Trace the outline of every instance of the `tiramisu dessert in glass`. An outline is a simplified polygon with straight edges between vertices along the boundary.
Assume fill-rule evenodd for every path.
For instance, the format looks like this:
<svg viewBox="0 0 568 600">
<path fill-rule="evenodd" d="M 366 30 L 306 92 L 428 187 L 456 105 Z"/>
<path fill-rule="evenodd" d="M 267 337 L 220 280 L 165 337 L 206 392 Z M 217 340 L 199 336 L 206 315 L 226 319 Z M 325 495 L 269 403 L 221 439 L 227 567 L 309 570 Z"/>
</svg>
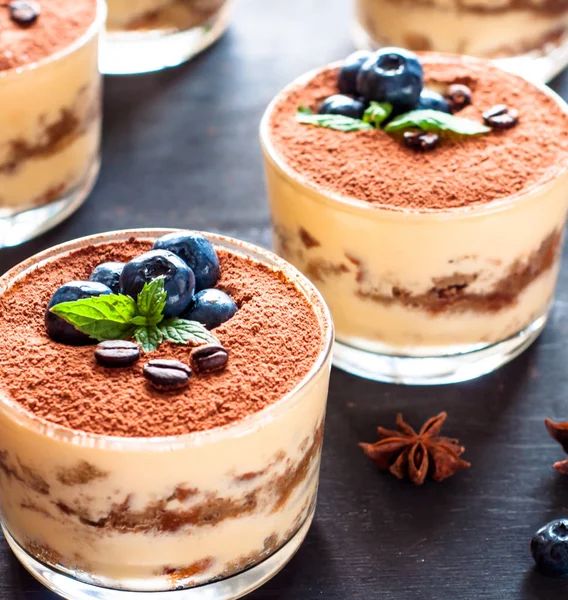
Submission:
<svg viewBox="0 0 568 600">
<path fill-rule="evenodd" d="M 98 68 L 98 36 L 103 25 L 106 11 L 104 3 L 96 0 L 43 0 L 39 2 L 15 1 L 0 5 L 0 27 L 2 42 L 0 53 L 0 94 L 3 100 L 0 115 L 0 248 L 20 243 L 48 229 L 66 217 L 82 203 L 94 185 L 100 162 L 99 149 L 101 118 L 101 80 Z"/>
<path fill-rule="evenodd" d="M 289 561 L 306 534 L 314 514 L 333 337 L 331 317 L 317 289 L 292 266 L 265 250 L 225 237 L 189 231 L 143 230 L 107 233 L 66 243 L 28 259 L 0 278 L 0 445 L 0 504 L 4 534 L 17 557 L 34 576 L 65 598 L 128 597 L 131 592 L 178 591 L 185 599 L 236 599 L 265 582 Z"/>
<path fill-rule="evenodd" d="M 277 252 L 304 272 L 320 289 L 332 312 L 336 328 L 335 365 L 354 373 L 378 380 L 402 383 L 437 384 L 465 380 L 496 369 L 526 348 L 544 327 L 552 302 L 558 272 L 568 199 L 568 117 L 566 104 L 550 90 L 539 87 L 479 59 L 433 53 L 415 54 L 394 47 L 371 54 L 356 53 L 341 63 L 329 65 L 294 82 L 277 96 L 262 119 L 261 134 Z"/>
<path fill-rule="evenodd" d="M 107 74 L 129 74 L 149 72 L 179 65 L 191 58 L 212 44 L 223 34 L 229 23 L 230 6 L 233 0 L 108 0 L 108 15 L 106 36 L 101 51 L 101 70 Z"/>
<path fill-rule="evenodd" d="M 568 64 L 568 4 L 563 0 L 467 0 L 439 1 L 425 2 L 421 0 L 354 0 L 355 12 L 354 36 L 358 46 L 367 49 L 377 48 L 384 45 L 399 45 L 415 51 L 432 51 L 458 53 L 496 60 L 499 66 L 523 76 L 542 82 L 550 80 Z"/>
</svg>

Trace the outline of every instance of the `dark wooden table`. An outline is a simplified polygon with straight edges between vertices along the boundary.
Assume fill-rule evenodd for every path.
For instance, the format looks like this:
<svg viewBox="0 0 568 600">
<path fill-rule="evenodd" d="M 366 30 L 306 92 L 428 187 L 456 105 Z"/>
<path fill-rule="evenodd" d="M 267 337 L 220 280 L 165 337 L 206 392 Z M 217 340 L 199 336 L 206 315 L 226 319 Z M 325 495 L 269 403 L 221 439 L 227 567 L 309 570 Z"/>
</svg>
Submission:
<svg viewBox="0 0 568 600">
<path fill-rule="evenodd" d="M 545 416 L 568 421 L 568 259 L 567 255 L 551 320 L 539 342 L 516 361 L 494 374 L 468 384 L 433 388 L 399 387 L 368 382 L 335 370 L 332 378 L 317 518 L 301 550 L 283 572 L 249 598 L 253 600 L 408 600 L 553 600 L 568 597 L 568 581 L 547 579 L 534 572 L 527 545 L 535 529 L 552 518 L 568 516 L 568 478 L 555 474 L 550 465 L 564 455 L 542 426 Z M 84 207 L 65 223 L 44 236 L 18 248 L 0 251 L 0 273 L 33 253 L 78 236 L 120 228 L 176 226 L 217 231 L 270 247 L 271 242 L 257 129 L 264 106 L 283 85 L 310 68 L 343 57 L 352 49 L 347 29 L 349 14 L 349 0 L 241 0 L 230 32 L 212 49 L 182 68 L 147 76 L 107 79 L 105 97 L 104 159 L 99 183 Z M 374 441 L 376 424 L 392 425 L 399 410 L 416 426 L 443 409 L 449 412 L 446 433 L 460 438 L 473 467 L 440 484 L 428 483 L 420 489 L 377 471 L 356 445 L 359 440 Z M 0 543 L 0 600 L 55 599 L 20 568 L 2 539 Z M 568 97 L 567 74 L 552 85 Z"/>
</svg>

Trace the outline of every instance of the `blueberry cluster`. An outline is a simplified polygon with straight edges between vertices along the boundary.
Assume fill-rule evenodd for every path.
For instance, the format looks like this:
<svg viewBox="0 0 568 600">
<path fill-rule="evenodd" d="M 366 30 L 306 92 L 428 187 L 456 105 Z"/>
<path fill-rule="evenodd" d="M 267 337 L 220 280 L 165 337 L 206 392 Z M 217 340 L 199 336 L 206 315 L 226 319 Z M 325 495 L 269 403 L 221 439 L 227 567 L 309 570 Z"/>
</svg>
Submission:
<svg viewBox="0 0 568 600">
<path fill-rule="evenodd" d="M 51 298 L 45 316 L 45 323 L 49 336 L 55 341 L 72 345 L 93 344 L 93 339 L 78 330 L 71 324 L 49 310 L 57 304 L 108 294 L 125 294 L 136 300 L 144 285 L 159 277 L 163 278 L 166 295 L 166 303 L 163 313 L 165 318 L 178 317 L 200 323 L 211 330 L 231 318 L 238 310 L 233 298 L 215 287 L 220 275 L 219 259 L 211 242 L 198 232 L 182 231 L 165 235 L 155 242 L 153 249 L 126 263 L 110 262 L 98 265 L 91 274 L 88 281 L 72 281 L 61 286 Z"/>
<path fill-rule="evenodd" d="M 338 78 L 338 86 L 341 93 L 331 96 L 324 100 L 318 110 L 319 114 L 337 114 L 362 120 L 364 112 L 371 101 L 392 104 L 394 116 L 413 110 L 433 110 L 450 113 L 452 109 L 444 97 L 436 92 L 423 87 L 423 69 L 417 56 L 412 52 L 398 48 L 384 48 L 373 53 L 362 51 L 356 52 L 348 57 L 341 68 Z"/>
</svg>

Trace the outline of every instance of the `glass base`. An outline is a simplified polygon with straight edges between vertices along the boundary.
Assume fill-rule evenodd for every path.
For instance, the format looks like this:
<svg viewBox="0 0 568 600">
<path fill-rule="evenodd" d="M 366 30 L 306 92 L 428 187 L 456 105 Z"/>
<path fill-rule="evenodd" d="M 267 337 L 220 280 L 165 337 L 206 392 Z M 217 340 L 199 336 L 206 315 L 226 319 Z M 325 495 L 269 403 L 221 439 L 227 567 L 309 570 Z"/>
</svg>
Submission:
<svg viewBox="0 0 568 600">
<path fill-rule="evenodd" d="M 123 75 L 148 73 L 180 65 L 196 55 L 214 43 L 225 31 L 229 23 L 231 3 L 227 2 L 216 15 L 200 25 L 187 30 L 173 33 L 169 32 L 132 32 L 108 33 L 104 34 L 100 52 L 99 66 L 102 73 L 108 75 Z"/>
<path fill-rule="evenodd" d="M 2 524 L 2 529 L 8 543 L 15 556 L 31 575 L 50 590 L 69 600 L 130 600 L 145 596 L 149 599 L 156 600 L 234 600 L 242 597 L 260 587 L 279 572 L 292 558 L 299 548 L 307 534 L 313 520 L 315 509 L 315 505 L 304 523 L 294 536 L 281 548 L 262 562 L 235 576 L 198 587 L 158 592 L 138 592 L 105 588 L 80 581 L 37 560 L 21 547 Z"/>
<path fill-rule="evenodd" d="M 469 352 L 451 355 L 421 357 L 380 354 L 361 349 L 336 341 L 334 348 L 333 365 L 354 375 L 381 382 L 411 385 L 439 385 L 455 383 L 471 380 L 494 371 L 519 355 L 535 341 L 545 326 L 548 312 L 534 321 L 525 329 L 504 341 Z"/>
<path fill-rule="evenodd" d="M 83 182 L 72 191 L 58 200 L 30 209 L 16 213 L 0 208 L 0 249 L 20 244 L 46 232 L 67 218 L 82 205 L 94 186 L 100 169 L 100 159 L 99 156 L 91 166 Z"/>
<path fill-rule="evenodd" d="M 568 64 L 568 38 L 560 44 L 551 44 L 541 49 L 521 55 L 504 58 L 495 59 L 494 63 L 502 69 L 537 83 L 547 83 L 562 71 Z M 366 31 L 357 21 L 352 24 L 352 38 L 357 49 L 375 50 L 385 45 L 372 39 Z"/>
</svg>

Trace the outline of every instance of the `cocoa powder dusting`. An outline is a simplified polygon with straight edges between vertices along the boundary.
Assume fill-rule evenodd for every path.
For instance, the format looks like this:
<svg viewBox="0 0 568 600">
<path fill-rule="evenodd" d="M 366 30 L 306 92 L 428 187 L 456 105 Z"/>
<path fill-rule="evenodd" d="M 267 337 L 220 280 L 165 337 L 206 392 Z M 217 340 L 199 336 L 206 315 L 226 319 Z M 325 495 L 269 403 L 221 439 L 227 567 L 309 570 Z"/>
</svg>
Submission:
<svg viewBox="0 0 568 600">
<path fill-rule="evenodd" d="M 472 89 L 472 104 L 459 112 L 457 116 L 482 122 L 482 113 L 495 105 L 504 104 L 519 111 L 519 125 L 505 131 L 495 131 L 481 136 L 446 139 L 432 152 L 420 153 L 405 147 L 400 140 L 381 131 L 360 131 L 347 133 L 296 123 L 295 116 L 298 106 L 305 105 L 315 111 L 326 96 L 337 93 L 337 69 L 328 69 L 315 76 L 307 85 L 293 87 L 282 94 L 270 117 L 270 135 L 277 152 L 302 181 L 321 190 L 341 194 L 391 209 L 442 210 L 487 203 L 524 191 L 533 186 L 551 179 L 568 164 L 568 117 L 552 99 L 521 78 L 503 72 L 484 61 L 450 55 L 421 54 L 425 72 L 425 85 L 442 92 L 451 83 L 467 84 Z"/>
<path fill-rule="evenodd" d="M 41 13 L 33 25 L 24 28 L 11 20 L 8 8 L 0 6 L 0 34 L 2 41 L 0 49 L 0 71 L 7 70 L 36 62 L 64 49 L 84 34 L 96 18 L 97 8 L 97 0 L 38 0 L 41 7 Z"/>
<path fill-rule="evenodd" d="M 161 393 L 148 386 L 142 374 L 142 367 L 149 358 L 178 359 L 188 364 L 191 348 L 165 342 L 155 352 L 143 357 L 133 368 L 109 369 L 96 365 L 93 346 L 73 347 L 52 342 L 44 329 L 44 313 L 50 297 L 61 284 L 74 279 L 86 279 L 97 264 L 110 261 L 126 261 L 150 249 L 150 242 L 132 239 L 127 242 L 104 243 L 71 252 L 30 273 L 0 298 L 0 337 L 3 341 L 3 350 L 0 356 L 0 388 L 30 411 L 47 420 L 73 429 L 100 434 L 129 437 L 145 437 L 177 435 L 219 427 L 239 420 L 272 404 L 296 386 L 312 367 L 323 345 L 323 334 L 315 314 L 304 297 L 283 275 L 247 258 L 220 250 L 221 278 L 218 287 L 231 295 L 240 308 L 233 318 L 213 331 L 229 352 L 229 364 L 223 372 L 192 377 L 188 388 L 176 393 Z"/>
</svg>

